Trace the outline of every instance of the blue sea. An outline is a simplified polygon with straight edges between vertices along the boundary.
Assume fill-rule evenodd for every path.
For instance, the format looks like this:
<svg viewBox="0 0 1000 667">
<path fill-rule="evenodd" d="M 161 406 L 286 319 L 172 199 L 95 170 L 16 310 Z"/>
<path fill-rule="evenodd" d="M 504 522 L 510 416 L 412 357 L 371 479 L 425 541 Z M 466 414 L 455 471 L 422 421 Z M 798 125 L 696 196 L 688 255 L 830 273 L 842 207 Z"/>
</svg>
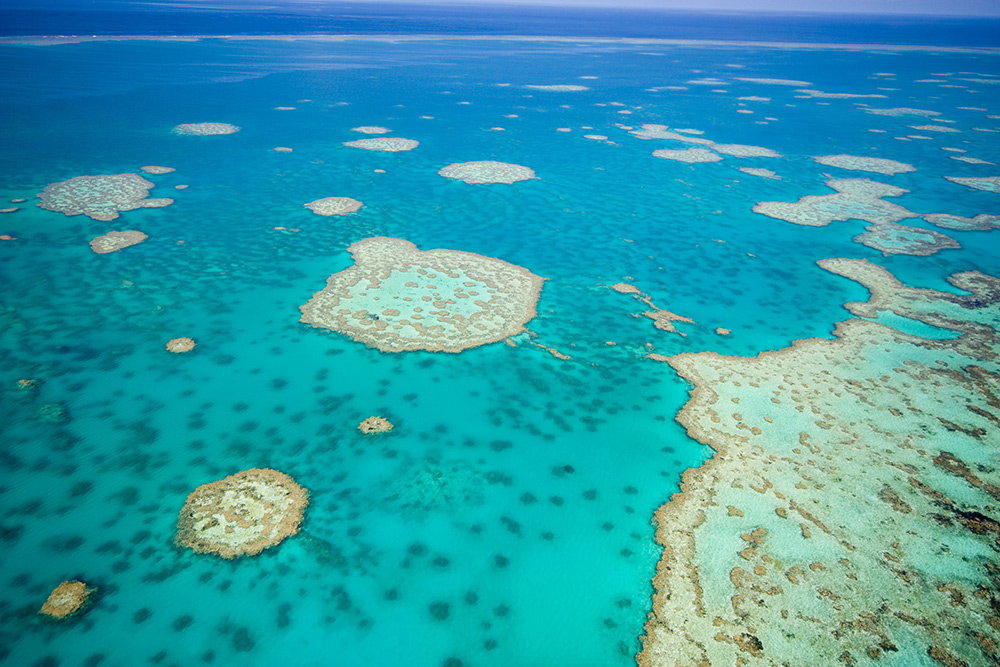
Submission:
<svg viewBox="0 0 1000 667">
<path fill-rule="evenodd" d="M 701 351 L 750 356 L 810 337 L 830 337 L 848 302 L 867 299 L 865 288 L 816 267 L 823 257 L 863 258 L 887 267 L 906 284 L 947 290 L 946 276 L 970 269 L 1000 276 L 1000 232 L 939 230 L 962 244 L 929 256 L 887 255 L 853 241 L 869 223 L 854 219 L 814 228 L 754 214 L 756 203 L 830 194 L 828 178 L 872 178 L 910 191 L 890 200 L 915 213 L 997 214 L 999 196 L 944 179 L 1000 175 L 1000 31 L 995 20 L 672 14 L 579 10 L 346 5 L 334 16 L 306 12 L 220 11 L 100 3 L 81 10 L 69 2 L 38 7 L 8 2 L 0 15 L 0 209 L 0 269 L 0 663 L 13 666 L 198 665 L 624 666 L 634 664 L 660 549 L 654 541 L 653 512 L 679 490 L 680 475 L 712 454 L 673 420 L 692 388 L 656 356 Z M 299 307 L 352 262 L 348 245 L 377 235 L 498 258 L 546 278 L 528 335 L 463 351 L 386 353 L 299 321 Z M 300 533 L 257 556 L 228 561 L 174 546 L 177 513 L 196 486 L 254 467 L 284 470 L 312 494 Z M 35 196 L 49 184 L 84 175 L 140 173 L 171 206 L 127 211 L 111 223 L 41 209 Z M 690 164 L 652 157 L 652 150 L 688 146 L 633 135 L 645 123 L 699 131 L 711 141 L 768 147 L 782 155 Z M 437 175 L 450 163 L 490 159 L 529 166 L 539 178 L 510 185 L 471 185 Z M 86 613 L 57 624 L 36 613 L 51 589 L 70 578 L 99 588 Z M 410 152 L 382 153 L 346 148 L 356 126 L 381 126 L 421 144 Z M 816 164 L 813 155 L 885 157 L 917 167 L 892 176 Z M 658 307 L 691 319 L 674 333 L 655 328 L 646 303 L 609 285 L 633 284 Z M 91 252 L 90 239 L 123 228 L 147 233 L 147 241 L 108 255 Z M 364 208 L 345 217 L 318 217 L 302 204 L 331 195 L 359 199 Z M 229 136 L 179 136 L 171 128 L 201 121 L 240 126 Z M 396 429 L 373 439 L 355 429 L 368 415 L 385 415 Z M 934 118 L 869 114 L 867 108 L 913 108 L 940 113 Z M 183 335 L 198 341 L 192 353 L 169 354 L 164 344 Z M 187 35 L 186 40 L 102 39 L 118 35 Z M 41 35 L 99 36 L 44 44 Z M 739 167 L 773 170 L 780 180 L 740 172 Z M 147 164 L 173 167 L 161 176 L 138 171 Z M 877 97 L 815 97 L 802 90 Z M 936 230 L 917 216 L 902 224 Z M 931 123 L 952 132 L 914 129 Z"/>
</svg>

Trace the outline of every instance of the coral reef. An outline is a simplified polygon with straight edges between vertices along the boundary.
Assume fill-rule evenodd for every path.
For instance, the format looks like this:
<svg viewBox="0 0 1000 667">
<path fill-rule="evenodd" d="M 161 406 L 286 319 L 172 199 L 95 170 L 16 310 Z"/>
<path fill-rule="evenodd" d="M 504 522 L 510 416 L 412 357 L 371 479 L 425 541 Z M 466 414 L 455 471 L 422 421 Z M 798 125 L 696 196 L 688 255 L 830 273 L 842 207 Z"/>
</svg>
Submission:
<svg viewBox="0 0 1000 667">
<path fill-rule="evenodd" d="M 62 582 L 52 591 L 39 611 L 40 614 L 56 619 L 63 619 L 78 613 L 83 609 L 88 599 L 97 589 L 92 587 L 88 587 L 84 582 L 67 580 Z"/>
<path fill-rule="evenodd" d="M 836 221 L 859 219 L 874 223 L 894 223 L 904 219 L 918 216 L 904 208 L 882 199 L 886 197 L 897 197 L 910 191 L 905 189 L 865 179 L 841 179 L 827 181 L 826 185 L 835 190 L 836 194 L 804 196 L 795 203 L 775 202 L 759 202 L 752 211 L 774 218 L 805 226 L 824 226 Z"/>
<path fill-rule="evenodd" d="M 136 230 L 122 230 L 109 232 L 101 236 L 96 237 L 90 241 L 90 247 L 95 253 L 104 254 L 115 252 L 127 247 L 141 243 L 147 239 L 147 235 Z"/>
<path fill-rule="evenodd" d="M 1000 176 L 992 176 L 990 177 L 944 177 L 949 181 L 975 189 L 995 193 L 1000 192 Z"/>
<path fill-rule="evenodd" d="M 462 163 L 453 163 L 441 169 L 438 174 L 444 177 L 459 180 L 472 184 L 490 184 L 495 183 L 512 184 L 516 182 L 538 178 L 533 170 L 525 166 L 495 161 L 473 161 Z"/>
<path fill-rule="evenodd" d="M 693 163 L 716 162 L 724 159 L 718 154 L 708 149 L 691 147 L 683 150 L 678 150 L 660 149 L 653 151 L 652 156 L 687 163 Z"/>
<path fill-rule="evenodd" d="M 719 153 L 739 158 L 758 157 L 766 157 L 773 158 L 782 157 L 776 151 L 763 147 L 738 144 L 720 144 L 712 140 L 699 136 L 688 136 L 687 133 L 700 135 L 705 133 L 699 130 L 687 129 L 679 129 L 672 131 L 665 125 L 651 124 L 643 124 L 639 130 L 630 130 L 630 134 L 640 139 L 647 140 L 670 140 L 707 147 Z M 668 157 L 665 155 L 658 155 L 658 157 Z M 704 155 L 699 152 L 693 155 Z M 696 161 L 710 161 L 706 159 Z"/>
<path fill-rule="evenodd" d="M 181 135 L 197 135 L 201 136 L 210 135 L 219 135 L 232 134 L 238 132 L 241 128 L 237 126 L 225 123 L 221 123 L 205 122 L 207 123 L 183 124 L 178 125 L 173 128 L 173 133 Z"/>
<path fill-rule="evenodd" d="M 362 421 L 358 426 L 358 430 L 365 434 L 387 433 L 393 430 L 394 426 L 390 421 L 380 416 L 370 416 Z"/>
<path fill-rule="evenodd" d="M 363 203 L 353 198 L 343 197 L 327 197 L 304 204 L 304 206 L 319 215 L 325 216 L 344 215 L 357 211 L 362 207 Z"/>
<path fill-rule="evenodd" d="M 781 177 L 771 170 L 763 168 L 739 167 L 739 171 L 747 174 L 770 179 L 775 180 L 780 180 Z"/>
<path fill-rule="evenodd" d="M 201 486 L 189 495 L 179 515 L 175 540 L 178 546 L 190 548 L 198 553 L 213 553 L 228 559 L 249 555 L 255 555 L 298 532 L 305 508 L 308 504 L 308 492 L 286 474 L 272 469 L 250 469 Z"/>
<path fill-rule="evenodd" d="M 135 174 L 126 174 L 82 176 L 75 177 L 48 185 L 38 196 L 40 200 L 39 206 L 44 209 L 63 213 L 69 216 L 83 214 L 98 221 L 110 221 L 119 217 L 119 212 L 145 208 L 161 207 L 174 203 L 172 199 L 163 198 L 155 199 L 147 199 L 148 192 L 155 184 Z"/>
<path fill-rule="evenodd" d="M 360 127 L 351 128 L 351 131 L 357 132 L 370 135 L 377 135 L 386 134 L 392 131 L 388 128 L 377 126 L 358 126 Z"/>
<path fill-rule="evenodd" d="M 169 352 L 176 353 L 183 353 L 193 350 L 197 343 L 191 338 L 187 337 L 180 337 L 171 340 L 166 344 L 166 348 Z"/>
<path fill-rule="evenodd" d="M 639 666 L 799 664 L 805 654 L 813 664 L 874 664 L 882 657 L 896 664 L 987 665 L 1000 660 L 1000 567 L 997 563 L 1000 529 L 994 512 L 1000 499 L 1000 472 L 995 464 L 1000 436 L 1000 280 L 977 272 L 958 273 L 948 280 L 963 294 L 905 287 L 883 268 L 861 260 L 821 260 L 820 267 L 866 286 L 872 295 L 867 302 L 846 304 L 855 317 L 873 318 L 883 311 L 962 335 L 946 340 L 918 337 L 863 318 L 838 323 L 834 339 L 799 340 L 788 348 L 751 357 L 729 357 L 709 352 L 680 354 L 669 361 L 695 388 L 678 418 L 692 437 L 714 448 L 713 458 L 683 475 L 682 490 L 656 512 L 657 540 L 664 548 L 654 580 L 653 608 L 637 659 Z"/>
<path fill-rule="evenodd" d="M 912 165 L 888 159 L 839 154 L 814 157 L 813 160 L 818 163 L 843 169 L 874 172 L 889 175 L 911 172 L 917 169 Z"/>
<path fill-rule="evenodd" d="M 177 170 L 174 168 L 162 166 L 150 166 L 144 166 L 139 169 L 144 172 L 155 175 L 170 173 Z"/>
<path fill-rule="evenodd" d="M 466 252 L 440 249 L 421 251 L 408 240 L 376 237 L 355 242 L 348 249 L 356 262 L 352 267 L 330 276 L 325 287 L 300 308 L 302 322 L 341 333 L 384 352 L 419 350 L 454 352 L 500 340 L 523 331 L 524 324 L 535 316 L 535 308 L 544 279 L 521 267 L 497 259 Z"/>
<path fill-rule="evenodd" d="M 805 81 L 774 78 L 735 77 L 737 81 L 749 82 L 761 84 L 778 85 L 803 88 L 814 84 Z"/>
<path fill-rule="evenodd" d="M 363 139 L 343 143 L 344 146 L 372 151 L 387 152 L 397 152 L 413 150 L 419 145 L 419 141 L 396 137 L 379 137 L 377 138 Z"/>
<path fill-rule="evenodd" d="M 853 240 L 857 242 L 880 251 L 885 255 L 896 254 L 903 254 L 923 256 L 930 255 L 943 249 L 956 249 L 962 247 L 957 241 L 945 235 L 935 231 L 891 223 L 886 223 L 869 226 L 865 233 L 856 236 Z"/>
<path fill-rule="evenodd" d="M 1000 215 L 980 214 L 972 218 L 968 218 L 950 214 L 930 214 L 924 216 L 924 220 L 937 226 L 949 229 L 969 231 L 983 231 L 995 228 L 1000 228 Z"/>
<path fill-rule="evenodd" d="M 863 109 L 867 114 L 877 115 L 899 117 L 910 115 L 924 117 L 940 116 L 941 112 L 902 107 L 895 108 L 867 108 Z"/>
<path fill-rule="evenodd" d="M 589 87 L 580 85 L 573 85 L 557 84 L 555 85 L 525 85 L 525 88 L 554 92 L 576 92 L 589 90 Z"/>
</svg>

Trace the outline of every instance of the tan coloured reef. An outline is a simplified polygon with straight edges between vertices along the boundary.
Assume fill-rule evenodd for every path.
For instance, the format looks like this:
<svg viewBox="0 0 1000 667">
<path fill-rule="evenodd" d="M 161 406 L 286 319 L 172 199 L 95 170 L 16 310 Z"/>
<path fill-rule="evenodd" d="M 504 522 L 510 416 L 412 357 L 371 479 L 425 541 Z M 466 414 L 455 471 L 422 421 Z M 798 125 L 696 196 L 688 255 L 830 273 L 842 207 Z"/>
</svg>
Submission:
<svg viewBox="0 0 1000 667">
<path fill-rule="evenodd" d="M 327 197 L 304 204 L 304 206 L 319 215 L 325 216 L 346 215 L 354 212 L 358 210 L 363 206 L 362 202 L 352 198 L 344 197 Z"/>
<path fill-rule="evenodd" d="M 171 340 L 166 344 L 166 348 L 169 352 L 176 353 L 183 353 L 193 350 L 197 343 L 191 338 L 187 337 L 180 337 Z"/>
<path fill-rule="evenodd" d="M 467 252 L 442 249 L 422 251 L 409 241 L 385 237 L 373 237 L 356 242 L 347 248 L 354 258 L 354 265 L 329 277 L 326 286 L 301 307 L 301 321 L 316 327 L 336 331 L 384 352 L 399 352 L 417 350 L 452 352 L 499 341 L 524 331 L 524 325 L 536 315 L 535 309 L 544 279 L 524 268 L 498 259 Z"/>
<path fill-rule="evenodd" d="M 88 599 L 97 589 L 87 586 L 84 582 L 67 580 L 62 582 L 52 591 L 39 611 L 40 614 L 56 619 L 63 619 L 79 613 L 84 607 Z"/>
<path fill-rule="evenodd" d="M 147 235 L 136 230 L 125 230 L 121 231 L 113 231 L 97 237 L 91 240 L 89 245 L 94 252 L 100 254 L 105 254 L 119 251 L 124 248 L 141 243 L 147 239 Z"/>
<path fill-rule="evenodd" d="M 367 435 L 379 433 L 386 433 L 392 431 L 394 426 L 390 421 L 380 416 L 370 416 L 362 421 L 358 426 L 358 430 Z"/>
<path fill-rule="evenodd" d="M 278 544 L 286 538 L 298 532 L 309 497 L 308 492 L 285 473 L 271 469 L 250 469 L 199 487 L 189 495 L 179 515 L 174 543 L 200 553 L 213 553 L 227 559 L 256 554 Z"/>
<path fill-rule="evenodd" d="M 996 512 L 1000 498 L 1000 360 L 1000 280 L 977 272 L 959 273 L 948 279 L 961 294 L 905 287 L 885 269 L 862 260 L 821 260 L 821 268 L 866 286 L 872 295 L 867 302 L 846 304 L 856 318 L 837 324 L 834 339 L 799 340 L 792 347 L 747 358 L 704 352 L 673 356 L 669 363 L 695 387 L 678 418 L 691 436 L 715 450 L 709 462 L 684 474 L 681 491 L 655 513 L 656 539 L 664 547 L 654 580 L 653 606 L 637 660 L 641 667 L 816 665 L 992 665 L 1000 661 L 1000 526 Z M 957 338 L 914 336 L 868 320 L 885 310 Z"/>
</svg>

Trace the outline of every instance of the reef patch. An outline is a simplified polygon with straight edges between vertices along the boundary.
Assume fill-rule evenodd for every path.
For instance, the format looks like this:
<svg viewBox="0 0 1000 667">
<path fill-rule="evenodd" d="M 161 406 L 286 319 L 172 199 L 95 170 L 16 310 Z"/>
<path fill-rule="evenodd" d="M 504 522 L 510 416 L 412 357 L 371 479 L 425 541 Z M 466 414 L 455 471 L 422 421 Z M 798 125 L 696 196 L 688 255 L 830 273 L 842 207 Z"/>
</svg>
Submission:
<svg viewBox="0 0 1000 667">
<path fill-rule="evenodd" d="M 178 546 L 189 548 L 198 553 L 213 553 L 227 559 L 258 554 L 265 549 L 277 545 L 286 538 L 298 532 L 308 500 L 308 491 L 296 483 L 289 475 L 272 469 L 250 469 L 201 486 L 189 495 L 178 519 L 175 541 Z"/>
<path fill-rule="evenodd" d="M 68 216 L 78 215 L 82 214 L 99 221 L 110 221 L 119 217 L 120 212 L 134 210 L 140 208 L 156 208 L 166 206 L 173 203 L 173 199 L 163 198 L 147 198 L 149 190 L 155 187 L 153 183 L 136 174 L 124 173 L 125 174 L 79 176 L 48 185 L 38 196 L 40 200 L 39 206 L 46 210 L 61 212 Z"/>
<path fill-rule="evenodd" d="M 300 308 L 302 322 L 341 333 L 386 353 L 419 350 L 453 352 L 501 340 L 524 331 L 524 325 L 536 315 L 535 309 L 544 279 L 524 268 L 498 259 L 467 252 L 441 249 L 422 251 L 408 240 L 374 236 L 357 242 L 347 248 L 356 262 L 352 267 L 330 276 L 325 287 Z"/>
</svg>

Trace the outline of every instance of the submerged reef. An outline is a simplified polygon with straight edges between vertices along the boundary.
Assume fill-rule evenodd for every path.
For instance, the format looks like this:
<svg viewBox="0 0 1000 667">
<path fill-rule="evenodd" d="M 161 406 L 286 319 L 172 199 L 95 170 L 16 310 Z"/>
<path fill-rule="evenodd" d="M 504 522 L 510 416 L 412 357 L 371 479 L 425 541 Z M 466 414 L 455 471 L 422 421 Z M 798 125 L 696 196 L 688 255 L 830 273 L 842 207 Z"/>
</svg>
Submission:
<svg viewBox="0 0 1000 667">
<path fill-rule="evenodd" d="M 864 111 L 869 114 L 887 116 L 900 117 L 910 115 L 922 117 L 931 117 L 941 115 L 941 112 L 902 107 L 895 108 L 865 108 Z"/>
<path fill-rule="evenodd" d="M 637 138 L 645 140 L 670 140 L 688 144 L 703 146 L 721 154 L 740 158 L 759 157 L 767 157 L 774 158 L 781 157 L 779 153 L 771 149 L 757 146 L 738 144 L 719 144 L 712 140 L 699 136 L 690 136 L 686 133 L 701 135 L 703 131 L 690 129 L 679 129 L 671 131 L 668 126 L 655 124 L 643 124 L 639 130 L 631 130 L 630 133 Z M 683 151 L 655 151 L 654 155 L 671 159 L 680 159 L 669 154 L 683 154 Z M 702 152 L 691 152 L 691 157 L 701 157 L 706 159 L 682 160 L 686 162 L 690 161 L 705 162 L 718 160 L 711 160 Z"/>
<path fill-rule="evenodd" d="M 352 267 L 330 276 L 326 286 L 301 307 L 302 322 L 341 333 L 384 352 L 419 350 L 454 352 L 497 341 L 522 332 L 525 324 L 536 315 L 535 308 L 544 279 L 523 268 L 498 259 L 467 252 L 441 249 L 421 251 L 412 243 L 402 239 L 375 237 L 355 242 L 348 249 L 356 262 Z"/>
<path fill-rule="evenodd" d="M 183 124 L 179 124 L 173 128 L 173 133 L 181 135 L 223 135 L 237 133 L 241 128 L 237 126 L 225 123 L 205 122 L 207 123 Z"/>
<path fill-rule="evenodd" d="M 170 173 L 176 171 L 176 169 L 171 167 L 150 165 L 151 166 L 144 166 L 140 168 L 142 172 L 143 171 L 150 174 L 159 175 Z"/>
<path fill-rule="evenodd" d="M 995 228 L 1000 228 L 1000 215 L 980 214 L 972 218 L 968 218 L 950 214 L 931 214 L 924 216 L 924 220 L 937 226 L 950 229 L 972 231 L 983 231 Z"/>
<path fill-rule="evenodd" d="M 775 180 L 781 180 L 781 177 L 771 170 L 763 168 L 739 167 L 739 171 L 747 174 L 770 179 Z"/>
<path fill-rule="evenodd" d="M 835 190 L 837 194 L 819 195 L 808 195 L 793 203 L 777 202 L 759 202 L 752 211 L 774 218 L 805 226 L 824 226 L 836 221 L 845 221 L 851 219 L 860 219 L 876 224 L 892 223 L 918 215 L 882 198 L 896 197 L 909 192 L 905 189 L 865 179 L 836 179 L 825 182 L 827 186 Z"/>
<path fill-rule="evenodd" d="M 881 251 L 883 255 L 902 254 L 925 256 L 930 255 L 940 250 L 961 248 L 960 244 L 952 238 L 935 231 L 890 223 L 869 226 L 866 232 L 855 237 L 854 241 Z"/>
<path fill-rule="evenodd" d="M 52 591 L 38 613 L 56 619 L 63 619 L 78 613 L 83 609 L 88 599 L 97 589 L 92 587 L 88 587 L 84 582 L 67 580 L 62 582 Z"/>
<path fill-rule="evenodd" d="M 228 559 L 249 555 L 255 555 L 267 548 L 277 545 L 287 537 L 298 532 L 305 508 L 308 504 L 308 492 L 286 474 L 272 469 L 250 469 L 199 487 L 189 495 L 178 519 L 175 542 L 178 546 L 190 548 L 198 553 L 213 553 Z"/>
<path fill-rule="evenodd" d="M 657 149 L 651 154 L 655 157 L 688 163 L 696 163 L 715 162 L 723 160 L 722 156 L 715 152 L 702 148 L 696 148 L 693 147 L 683 150 Z"/>
<path fill-rule="evenodd" d="M 990 177 L 944 177 L 948 180 L 974 189 L 996 193 L 1000 191 L 1000 176 L 992 176 Z"/>
<path fill-rule="evenodd" d="M 83 214 L 93 219 L 101 221 L 110 221 L 118 218 L 120 212 L 134 210 L 140 208 L 154 208 L 166 206 L 173 203 L 173 199 L 163 198 L 147 199 L 148 191 L 154 187 L 153 183 L 136 174 L 126 173 L 125 174 L 82 176 L 75 177 L 48 185 L 38 196 L 40 200 L 39 206 L 44 209 L 63 213 L 68 216 Z"/>
<path fill-rule="evenodd" d="M 463 181 L 470 184 L 491 184 L 495 183 L 512 184 L 516 182 L 538 178 L 531 168 L 520 165 L 495 161 L 476 161 L 461 163 L 453 163 L 439 170 L 438 174 L 444 177 Z"/>
<path fill-rule="evenodd" d="M 1000 470 L 996 465 L 1000 431 L 1000 280 L 975 271 L 955 274 L 948 279 L 963 294 L 905 287 L 883 268 L 863 260 L 833 259 L 819 262 L 821 268 L 864 285 L 872 294 L 867 302 L 845 305 L 857 317 L 837 324 L 834 339 L 799 340 L 790 347 L 750 358 L 705 352 L 676 355 L 668 361 L 695 388 L 677 418 L 691 436 L 715 450 L 710 461 L 683 474 L 682 491 L 655 512 L 656 538 L 664 549 L 655 574 L 653 606 L 637 660 L 640 666 L 800 664 L 804 655 L 814 664 L 874 664 L 883 657 L 895 664 L 987 665 L 1000 660 L 1000 521 Z M 922 327 L 961 335 L 948 339 L 918 337 L 870 320 L 885 310 Z"/>
<path fill-rule="evenodd" d="M 867 171 L 890 175 L 915 171 L 917 169 L 912 165 L 889 159 L 838 154 L 838 155 L 819 156 L 812 159 L 817 163 L 849 170 Z"/>
<path fill-rule="evenodd" d="M 392 131 L 388 128 L 377 126 L 361 126 L 352 128 L 351 131 L 357 132 L 370 135 L 378 135 L 390 133 Z"/>
<path fill-rule="evenodd" d="M 555 85 L 525 85 L 524 88 L 554 92 L 577 92 L 589 90 L 589 87 L 581 85 L 563 84 L 557 84 Z"/>
<path fill-rule="evenodd" d="M 377 137 L 379 138 L 362 139 L 343 143 L 344 146 L 372 151 L 387 152 L 399 152 L 412 150 L 418 146 L 419 142 L 414 140 L 396 137 Z"/>
<path fill-rule="evenodd" d="M 344 215 L 357 211 L 362 207 L 363 203 L 353 198 L 343 197 L 327 197 L 304 204 L 304 206 L 319 215 L 325 216 Z"/>
<path fill-rule="evenodd" d="M 113 231 L 101 236 L 96 237 L 90 241 L 90 247 L 95 253 L 104 254 L 115 252 L 127 247 L 141 243 L 149 237 L 145 234 L 136 230 L 125 230 L 121 231 Z"/>
</svg>

